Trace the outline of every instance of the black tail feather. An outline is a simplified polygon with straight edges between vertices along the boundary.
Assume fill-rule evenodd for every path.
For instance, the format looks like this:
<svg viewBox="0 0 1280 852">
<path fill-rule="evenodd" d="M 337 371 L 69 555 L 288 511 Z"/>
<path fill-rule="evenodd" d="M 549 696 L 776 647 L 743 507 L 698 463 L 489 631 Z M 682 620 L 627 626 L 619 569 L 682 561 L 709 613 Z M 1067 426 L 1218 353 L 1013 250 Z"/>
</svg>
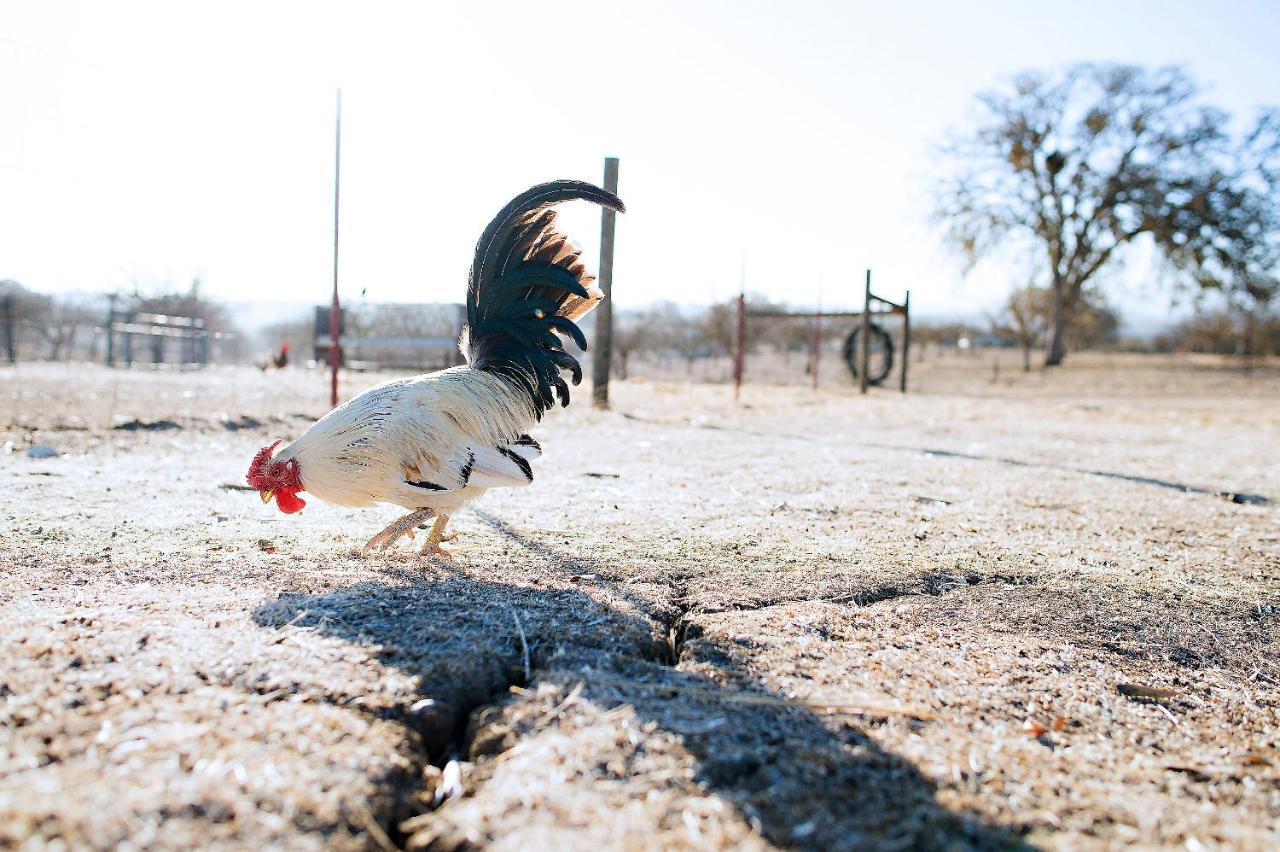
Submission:
<svg viewBox="0 0 1280 852">
<path fill-rule="evenodd" d="M 569 403 L 569 387 L 559 372 L 568 369 L 574 386 L 581 381 L 582 371 L 577 359 L 565 351 L 559 334 L 570 337 L 580 349 L 586 350 L 587 340 L 575 321 L 586 313 L 602 298 L 577 249 L 556 228 L 555 204 L 574 199 L 588 200 L 622 213 L 625 207 L 611 192 L 584 182 L 563 180 L 537 185 L 509 202 L 483 232 L 476 250 L 467 292 L 467 327 L 462 348 L 470 366 L 502 376 L 528 395 L 538 417 L 558 399 L 563 406 Z"/>
</svg>

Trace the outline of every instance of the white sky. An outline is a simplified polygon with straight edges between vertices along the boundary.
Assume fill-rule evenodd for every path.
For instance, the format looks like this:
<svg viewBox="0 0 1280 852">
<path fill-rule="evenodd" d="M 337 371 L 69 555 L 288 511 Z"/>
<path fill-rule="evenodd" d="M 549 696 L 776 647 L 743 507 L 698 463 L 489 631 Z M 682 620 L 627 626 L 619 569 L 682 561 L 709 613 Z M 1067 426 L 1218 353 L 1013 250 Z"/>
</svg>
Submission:
<svg viewBox="0 0 1280 852">
<path fill-rule="evenodd" d="M 996 304 L 1014 281 L 1010 270 L 981 270 L 966 280 L 926 223 L 931 147 L 944 129 L 963 119 L 974 94 L 1017 70 L 1089 59 L 1182 64 L 1211 89 L 1209 98 L 1245 119 L 1258 106 L 1280 98 L 1280 4 L 1179 2 L 957 3 L 812 2 L 302 3 L 73 3 L 0 0 L 0 274 L 42 291 L 96 290 L 203 278 L 207 293 L 226 300 L 325 301 L 331 280 L 333 90 L 344 88 L 342 286 L 345 297 L 385 301 L 458 301 L 473 245 L 483 225 L 511 195 L 543 180 L 568 177 L 599 181 L 603 155 L 621 157 L 620 193 L 631 211 L 619 221 L 614 298 L 624 308 L 660 299 L 705 303 L 737 292 L 741 253 L 748 254 L 748 289 L 796 303 L 852 304 L 867 265 L 885 296 L 912 288 L 914 305 L 928 313 L 974 312 Z M 599 214 L 581 204 L 565 210 L 566 229 L 596 257 Z M 1121 301 L 1130 310 L 1162 310 L 1168 299 L 1144 293 Z"/>
</svg>

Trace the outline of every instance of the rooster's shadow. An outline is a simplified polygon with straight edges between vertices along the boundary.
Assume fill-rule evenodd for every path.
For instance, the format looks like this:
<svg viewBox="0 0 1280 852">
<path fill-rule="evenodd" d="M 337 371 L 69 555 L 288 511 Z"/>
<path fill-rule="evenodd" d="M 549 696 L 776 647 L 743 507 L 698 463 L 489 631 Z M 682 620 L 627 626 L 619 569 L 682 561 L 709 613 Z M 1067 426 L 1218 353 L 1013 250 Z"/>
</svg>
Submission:
<svg viewBox="0 0 1280 852">
<path fill-rule="evenodd" d="M 388 582 L 365 582 L 321 594 L 285 593 L 258 606 L 253 617 L 263 628 L 303 628 L 376 650 L 379 661 L 416 677 L 416 695 L 402 706 L 363 710 L 397 718 L 411 728 L 433 763 L 457 756 L 483 759 L 484 745 L 475 738 L 475 716 L 481 708 L 528 699 L 508 687 L 555 684 L 565 692 L 581 685 L 578 698 L 604 710 L 630 704 L 639 718 L 677 736 L 697 762 L 696 782 L 731 804 L 774 845 L 806 848 L 1026 848 L 1017 829 L 946 808 L 936 800 L 934 785 L 905 758 L 884 749 L 849 719 L 820 716 L 775 695 L 748 673 L 736 650 L 703 636 L 687 643 L 679 660 L 673 660 L 663 614 L 626 586 L 595 578 L 596 595 L 575 587 L 547 589 L 477 579 L 455 570 L 430 579 L 390 565 Z M 500 533 L 548 562 L 549 570 L 567 575 L 589 573 L 586 567 L 484 513 L 482 519 Z M 337 688 L 308 683 L 307 688 L 328 688 L 334 704 L 357 706 Z M 384 815 L 392 827 L 411 812 Z"/>
</svg>

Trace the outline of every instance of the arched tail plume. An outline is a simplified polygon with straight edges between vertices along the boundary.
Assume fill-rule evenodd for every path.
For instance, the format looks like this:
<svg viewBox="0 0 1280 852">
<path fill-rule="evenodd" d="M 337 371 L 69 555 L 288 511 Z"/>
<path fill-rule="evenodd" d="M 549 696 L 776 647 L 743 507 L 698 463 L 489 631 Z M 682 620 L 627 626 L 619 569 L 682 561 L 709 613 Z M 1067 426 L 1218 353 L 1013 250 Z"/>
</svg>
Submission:
<svg viewBox="0 0 1280 852">
<path fill-rule="evenodd" d="M 561 335 L 571 337 L 581 350 L 586 348 L 586 339 L 576 323 L 603 298 L 581 257 L 581 251 L 557 230 L 554 206 L 568 200 L 583 199 L 623 213 L 625 205 L 612 193 L 583 181 L 560 180 L 534 186 L 508 203 L 481 234 L 470 275 L 466 302 L 467 324 L 460 346 L 470 366 L 499 375 L 527 393 L 538 417 L 558 399 L 563 406 L 569 403 L 569 389 L 560 371 L 569 371 L 572 384 L 578 384 L 583 374 L 576 358 L 564 351 Z"/>
</svg>

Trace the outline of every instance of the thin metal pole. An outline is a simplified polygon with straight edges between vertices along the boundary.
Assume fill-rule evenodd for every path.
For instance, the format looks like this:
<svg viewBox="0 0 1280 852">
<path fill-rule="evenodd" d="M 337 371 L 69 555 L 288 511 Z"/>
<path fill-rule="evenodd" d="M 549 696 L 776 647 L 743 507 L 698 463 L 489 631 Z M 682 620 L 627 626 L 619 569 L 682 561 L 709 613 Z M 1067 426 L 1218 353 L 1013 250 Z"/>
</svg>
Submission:
<svg viewBox="0 0 1280 852">
<path fill-rule="evenodd" d="M 906 290 L 903 305 L 903 347 L 902 364 L 900 378 L 900 392 L 905 394 L 907 390 L 907 376 L 911 338 L 910 318 L 909 314 L 910 308 L 910 291 Z"/>
<path fill-rule="evenodd" d="M 330 348 L 331 384 L 331 407 L 338 406 L 338 387 L 340 356 L 340 303 L 338 286 L 339 278 L 339 229 L 341 138 L 341 89 L 338 88 L 336 102 L 334 196 L 333 272 L 333 287 L 330 314 Z"/>
<path fill-rule="evenodd" d="M 608 394 L 612 349 L 612 280 L 614 256 L 616 213 L 612 209 L 602 208 L 599 273 L 597 283 L 604 295 L 603 299 L 596 309 L 593 364 L 593 406 L 604 410 L 609 407 Z M 619 171 L 619 158 L 606 156 L 604 167 L 604 189 L 617 194 Z"/>
<path fill-rule="evenodd" d="M 739 401 L 744 369 L 745 353 L 745 323 L 746 317 L 745 294 L 746 256 L 744 252 L 742 259 L 740 274 L 740 291 L 737 303 L 737 316 L 736 339 L 734 363 L 734 381 L 735 385 L 734 396 L 735 403 Z"/>
<path fill-rule="evenodd" d="M 868 382 L 871 294 L 871 270 L 867 268 L 864 298 L 864 307 L 861 319 L 859 367 L 860 393 L 866 395 L 868 388 Z"/>
</svg>

